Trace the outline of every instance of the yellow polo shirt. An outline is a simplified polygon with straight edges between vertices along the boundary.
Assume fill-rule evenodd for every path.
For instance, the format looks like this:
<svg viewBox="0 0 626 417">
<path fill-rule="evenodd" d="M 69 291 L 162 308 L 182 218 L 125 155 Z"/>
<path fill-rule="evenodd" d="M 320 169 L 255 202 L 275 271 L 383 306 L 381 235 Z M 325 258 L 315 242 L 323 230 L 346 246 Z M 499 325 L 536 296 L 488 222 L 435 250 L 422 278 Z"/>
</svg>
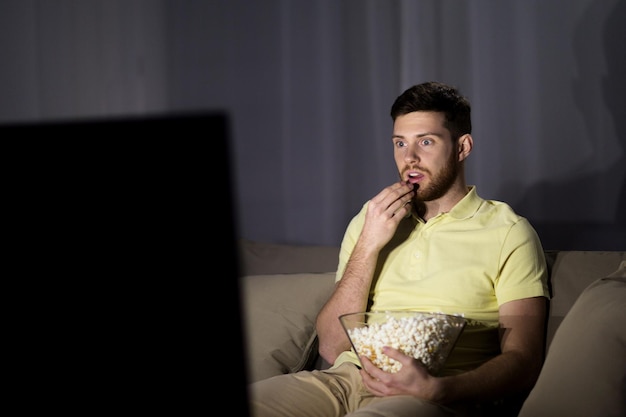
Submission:
<svg viewBox="0 0 626 417">
<path fill-rule="evenodd" d="M 506 203 L 483 199 L 478 196 L 475 186 L 471 186 L 467 195 L 449 212 L 440 214 L 426 222 L 414 214 L 401 222 L 394 237 L 382 251 L 370 292 L 369 311 L 412 310 L 463 315 L 469 322 L 448 361 L 442 374 L 450 374 L 474 368 L 500 352 L 497 330 L 498 322 L 498 308 L 501 304 L 518 299 L 540 296 L 549 297 L 547 282 L 547 268 L 541 243 L 534 229 L 526 219 L 518 215 Z M 342 241 L 336 280 L 340 280 L 364 223 L 367 201 L 350 223 Z M 356 355 L 351 351 L 342 353 L 335 362 L 335 366 L 347 360 L 359 364 Z"/>
</svg>

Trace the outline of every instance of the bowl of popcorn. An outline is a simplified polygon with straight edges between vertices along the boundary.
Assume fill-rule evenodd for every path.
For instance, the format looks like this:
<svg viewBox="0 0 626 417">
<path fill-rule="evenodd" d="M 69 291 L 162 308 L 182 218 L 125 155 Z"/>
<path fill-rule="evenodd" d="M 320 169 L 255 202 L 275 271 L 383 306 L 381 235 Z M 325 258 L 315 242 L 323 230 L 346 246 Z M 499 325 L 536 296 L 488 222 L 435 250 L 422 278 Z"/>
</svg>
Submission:
<svg viewBox="0 0 626 417">
<path fill-rule="evenodd" d="M 431 375 L 437 375 L 443 367 L 451 351 L 466 325 L 467 321 L 461 316 L 438 313 L 433 313 L 410 311 L 387 311 L 383 312 L 367 312 L 353 313 L 341 315 L 339 319 L 348 336 L 354 350 L 358 355 L 367 357 L 375 365 L 384 371 L 394 373 L 400 370 L 402 364 L 382 353 L 382 347 L 387 346 L 396 348 L 405 354 L 421 361 Z"/>
</svg>

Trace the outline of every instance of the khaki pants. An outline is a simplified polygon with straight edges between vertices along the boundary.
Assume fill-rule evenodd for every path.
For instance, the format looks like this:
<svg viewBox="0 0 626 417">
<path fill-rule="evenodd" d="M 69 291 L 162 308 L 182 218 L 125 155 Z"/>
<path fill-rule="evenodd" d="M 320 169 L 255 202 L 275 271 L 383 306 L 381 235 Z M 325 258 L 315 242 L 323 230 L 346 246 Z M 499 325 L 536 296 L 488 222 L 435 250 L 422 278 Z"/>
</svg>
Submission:
<svg viewBox="0 0 626 417">
<path fill-rule="evenodd" d="M 251 384 L 249 393 L 251 416 L 256 417 L 340 417 L 348 416 L 361 417 L 450 417 L 456 415 L 454 411 L 446 407 L 410 396 L 376 397 L 369 393 L 363 385 L 358 369 L 354 364 L 344 363 L 336 368 L 320 371 L 307 371 L 277 376 Z"/>
</svg>

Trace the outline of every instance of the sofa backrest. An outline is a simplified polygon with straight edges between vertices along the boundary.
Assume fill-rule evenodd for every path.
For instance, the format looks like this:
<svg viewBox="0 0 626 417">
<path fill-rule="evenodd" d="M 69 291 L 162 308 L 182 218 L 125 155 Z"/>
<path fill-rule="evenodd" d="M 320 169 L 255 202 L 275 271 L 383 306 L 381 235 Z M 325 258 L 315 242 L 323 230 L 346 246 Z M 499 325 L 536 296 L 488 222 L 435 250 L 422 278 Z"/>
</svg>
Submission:
<svg viewBox="0 0 626 417">
<path fill-rule="evenodd" d="M 253 275 L 276 274 L 307 273 L 318 273 L 335 272 L 338 266 L 339 252 L 339 247 L 316 245 L 294 245 L 259 242 L 242 239 L 239 241 L 240 255 L 240 272 L 241 276 Z"/>
<path fill-rule="evenodd" d="M 551 293 L 550 309 L 548 318 L 546 348 L 550 345 L 555 332 L 565 316 L 583 290 L 594 281 L 615 271 L 622 261 L 626 261 L 626 251 L 570 251 L 546 250 L 545 254 L 550 276 L 549 285 Z M 276 244 L 241 239 L 239 243 L 240 247 L 240 260 L 242 276 L 275 274 L 324 273 L 336 271 L 338 265 L 339 247 L 327 246 Z"/>
</svg>

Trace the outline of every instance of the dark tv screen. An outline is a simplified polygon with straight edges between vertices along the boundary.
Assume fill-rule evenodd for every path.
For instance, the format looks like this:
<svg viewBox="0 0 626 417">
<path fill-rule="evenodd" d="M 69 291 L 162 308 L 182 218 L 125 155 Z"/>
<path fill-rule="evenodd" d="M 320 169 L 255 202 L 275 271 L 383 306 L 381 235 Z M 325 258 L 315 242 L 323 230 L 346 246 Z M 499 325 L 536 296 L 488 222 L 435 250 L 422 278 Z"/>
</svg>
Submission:
<svg viewBox="0 0 626 417">
<path fill-rule="evenodd" d="M 106 304 L 107 318 L 118 326 L 102 326 L 108 345 L 122 343 L 127 349 L 117 357 L 98 355 L 132 363 L 123 363 L 124 374 L 115 376 L 116 384 L 158 387 L 168 393 L 161 398 L 172 398 L 170 392 L 186 398 L 179 405 L 206 398 L 207 381 L 228 381 L 229 406 L 236 415 L 248 416 L 246 367 L 239 285 L 239 273 L 229 117 L 224 111 L 194 113 L 0 123 L 0 137 L 5 140 L 5 156 L 16 166 L 7 179 L 16 197 L 9 199 L 20 217 L 11 219 L 21 230 L 19 243 L 29 255 L 29 264 L 54 281 L 55 288 L 70 289 L 72 296 L 63 307 L 75 312 L 66 334 L 76 334 L 74 327 L 85 328 L 89 311 Z"/>
</svg>

